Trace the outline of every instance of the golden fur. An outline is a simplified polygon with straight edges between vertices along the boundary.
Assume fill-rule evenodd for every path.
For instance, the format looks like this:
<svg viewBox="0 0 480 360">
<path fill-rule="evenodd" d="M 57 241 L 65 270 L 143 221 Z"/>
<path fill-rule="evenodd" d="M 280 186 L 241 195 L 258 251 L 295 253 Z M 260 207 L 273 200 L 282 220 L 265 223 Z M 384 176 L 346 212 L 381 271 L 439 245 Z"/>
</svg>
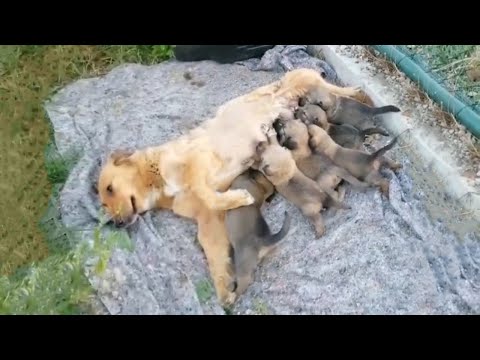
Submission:
<svg viewBox="0 0 480 360">
<path fill-rule="evenodd" d="M 117 224 L 130 225 L 143 212 L 154 209 L 170 209 L 177 214 L 195 220 L 198 225 L 198 239 L 204 250 L 219 300 L 226 305 L 235 301 L 235 294 L 228 290 L 232 275 L 229 254 L 229 243 L 224 222 L 225 212 L 230 209 L 251 204 L 254 198 L 244 189 L 228 190 L 233 180 L 251 166 L 258 142 L 265 141 L 265 131 L 283 111 L 293 111 L 301 96 L 320 87 L 338 95 L 360 98 L 364 95 L 359 89 L 351 87 L 342 88 L 328 83 L 316 71 L 309 69 L 298 69 L 288 73 L 280 80 L 253 90 L 222 105 L 215 116 L 183 136 L 158 146 L 138 150 L 131 154 L 117 154 L 110 157 L 101 170 L 98 186 L 99 197 L 106 211 Z M 132 207 L 132 195 L 136 203 Z"/>
</svg>

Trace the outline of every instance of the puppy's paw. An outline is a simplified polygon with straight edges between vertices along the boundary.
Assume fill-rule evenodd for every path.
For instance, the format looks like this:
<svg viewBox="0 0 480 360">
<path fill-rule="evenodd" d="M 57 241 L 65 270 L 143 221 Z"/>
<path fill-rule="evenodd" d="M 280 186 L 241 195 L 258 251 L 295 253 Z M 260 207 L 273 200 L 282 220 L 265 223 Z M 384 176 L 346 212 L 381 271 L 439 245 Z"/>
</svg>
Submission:
<svg viewBox="0 0 480 360">
<path fill-rule="evenodd" d="M 399 171 L 399 170 L 403 168 L 403 165 L 399 163 L 393 163 L 391 167 L 392 171 L 396 172 L 395 173 Z"/>
<path fill-rule="evenodd" d="M 326 228 L 324 224 L 323 223 L 321 224 L 317 223 L 316 225 L 315 223 L 315 227 L 316 239 L 317 239 L 321 238 L 325 233 L 326 232 Z"/>
<path fill-rule="evenodd" d="M 389 194 L 390 184 L 387 182 L 385 182 L 380 185 L 380 190 L 382 194 L 382 196 L 383 194 L 388 201 L 389 199 Z"/>
<path fill-rule="evenodd" d="M 318 239 L 319 239 L 324 236 L 325 232 L 325 229 L 319 229 L 317 230 L 316 228 L 315 234 L 315 238 Z"/>
</svg>

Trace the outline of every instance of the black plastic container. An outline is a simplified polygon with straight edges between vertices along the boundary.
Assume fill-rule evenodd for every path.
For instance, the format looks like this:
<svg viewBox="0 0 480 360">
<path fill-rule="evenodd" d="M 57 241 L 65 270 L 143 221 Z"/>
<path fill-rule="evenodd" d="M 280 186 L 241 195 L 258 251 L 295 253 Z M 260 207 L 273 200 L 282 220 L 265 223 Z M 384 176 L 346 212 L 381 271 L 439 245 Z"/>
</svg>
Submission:
<svg viewBox="0 0 480 360">
<path fill-rule="evenodd" d="M 195 61 L 210 60 L 222 63 L 232 63 L 253 58 L 260 58 L 268 50 L 274 47 L 276 45 L 176 45 L 174 49 L 175 58 L 179 61 Z"/>
</svg>

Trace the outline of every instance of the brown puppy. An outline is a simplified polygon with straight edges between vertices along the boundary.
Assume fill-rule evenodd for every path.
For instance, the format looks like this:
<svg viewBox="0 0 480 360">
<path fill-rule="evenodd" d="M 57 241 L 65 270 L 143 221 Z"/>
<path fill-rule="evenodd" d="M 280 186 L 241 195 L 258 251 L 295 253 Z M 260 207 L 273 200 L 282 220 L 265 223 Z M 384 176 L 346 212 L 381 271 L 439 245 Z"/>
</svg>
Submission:
<svg viewBox="0 0 480 360">
<path fill-rule="evenodd" d="M 291 220 L 289 214 L 285 211 L 285 218 L 281 230 L 273 235 L 261 212 L 261 208 L 266 199 L 270 197 L 274 192 L 274 186 L 265 177 L 261 172 L 251 169 L 249 169 L 234 180 L 230 189 L 246 189 L 254 197 L 255 201 L 253 204 L 227 211 L 226 218 L 226 225 L 229 236 L 229 240 L 232 245 L 234 251 L 233 260 L 235 271 L 236 286 L 231 285 L 230 290 L 236 292 L 237 296 L 241 295 L 247 288 L 252 283 L 255 270 L 257 266 L 262 260 L 275 246 L 281 240 L 288 234 Z"/>
<path fill-rule="evenodd" d="M 394 146 L 398 140 L 398 136 L 393 139 L 389 144 L 371 154 L 361 151 L 344 148 L 335 143 L 327 133 L 321 127 L 314 125 L 309 125 L 308 130 L 310 137 L 309 145 L 315 153 L 322 153 L 328 157 L 334 164 L 346 170 L 352 175 L 358 179 L 374 186 L 379 186 L 383 194 L 388 198 L 389 196 L 389 181 L 382 176 L 379 171 L 381 165 L 385 165 L 394 170 L 400 169 L 401 165 L 396 163 L 391 163 L 382 158 L 383 154 Z"/>
<path fill-rule="evenodd" d="M 299 119 L 306 124 L 314 124 L 323 128 L 336 143 L 343 147 L 353 149 L 361 149 L 367 135 L 380 134 L 384 136 L 389 136 L 389 134 L 384 130 L 378 127 L 368 128 L 364 130 L 360 130 L 349 124 L 338 125 L 328 122 L 326 113 L 320 106 L 312 104 L 306 104 L 303 106 L 298 108 L 295 112 L 295 117 Z"/>
<path fill-rule="evenodd" d="M 316 181 L 320 188 L 341 201 L 343 200 L 345 189 L 342 187 L 338 193 L 334 191 L 343 179 L 357 187 L 366 188 L 368 184 L 360 181 L 354 177 L 344 169 L 337 166 L 327 157 L 320 153 L 313 153 L 309 145 L 309 135 L 307 127 L 304 123 L 299 120 L 286 121 L 278 120 L 274 123 L 274 127 L 277 132 L 280 145 L 285 147 L 290 150 L 298 168 L 302 173 L 311 179 Z"/>
<path fill-rule="evenodd" d="M 364 130 L 375 126 L 374 116 L 392 112 L 398 112 L 402 111 L 396 106 L 390 105 L 379 107 L 373 107 L 349 97 L 339 96 L 328 92 L 323 89 L 318 88 L 313 90 L 299 100 L 299 105 L 302 106 L 308 104 L 312 104 L 320 106 L 326 113 L 328 121 L 337 125 L 348 124 L 353 126 L 361 130 Z"/>
<path fill-rule="evenodd" d="M 313 224 L 318 238 L 325 233 L 325 227 L 321 213 L 322 208 L 331 206 L 340 209 L 349 209 L 349 207 L 341 203 L 318 186 L 314 181 L 303 174 L 297 167 L 295 161 L 291 152 L 278 144 L 275 132 L 271 132 L 268 136 L 268 142 L 261 142 L 257 145 L 258 167 L 275 187 L 278 192 L 287 200 L 299 208 L 302 212 Z"/>
</svg>

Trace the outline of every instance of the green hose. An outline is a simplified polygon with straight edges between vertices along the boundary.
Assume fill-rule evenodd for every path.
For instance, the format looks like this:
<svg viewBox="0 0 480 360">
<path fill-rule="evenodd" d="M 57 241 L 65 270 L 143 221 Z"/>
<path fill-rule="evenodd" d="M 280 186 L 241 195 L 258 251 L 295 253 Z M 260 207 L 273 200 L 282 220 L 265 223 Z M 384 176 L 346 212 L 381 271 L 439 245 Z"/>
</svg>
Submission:
<svg viewBox="0 0 480 360">
<path fill-rule="evenodd" d="M 450 113 L 476 137 L 480 139 L 480 115 L 476 113 L 473 109 L 458 99 L 428 74 L 407 55 L 392 45 L 372 45 L 371 47 L 384 55 L 409 77 L 413 81 L 419 85 L 428 95 L 432 99 L 436 102 L 442 105 L 444 109 Z"/>
</svg>

